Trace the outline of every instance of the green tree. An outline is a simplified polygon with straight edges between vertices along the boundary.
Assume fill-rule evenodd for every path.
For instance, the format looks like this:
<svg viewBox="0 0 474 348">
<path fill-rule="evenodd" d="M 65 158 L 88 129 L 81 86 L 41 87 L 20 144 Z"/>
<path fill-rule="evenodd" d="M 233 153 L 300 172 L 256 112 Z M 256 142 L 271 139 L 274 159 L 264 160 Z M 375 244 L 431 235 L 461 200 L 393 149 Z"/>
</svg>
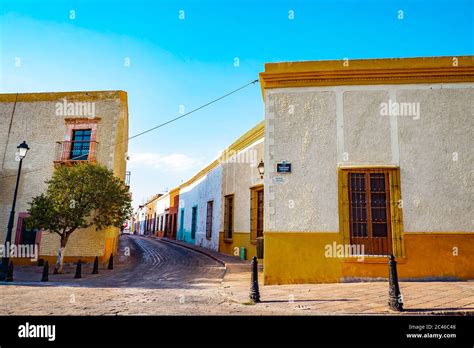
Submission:
<svg viewBox="0 0 474 348">
<path fill-rule="evenodd" d="M 60 241 L 55 268 L 57 273 L 62 273 L 64 250 L 69 238 L 73 232 L 93 226 L 98 231 L 108 227 L 120 227 L 131 214 L 131 199 L 128 189 L 122 181 L 113 175 L 112 171 L 103 166 L 89 163 L 84 163 L 71 166 L 57 166 L 51 179 L 46 182 L 48 186 L 46 192 L 36 197 L 30 202 L 28 211 L 30 215 L 27 222 L 28 226 L 46 230 L 60 235 Z"/>
</svg>

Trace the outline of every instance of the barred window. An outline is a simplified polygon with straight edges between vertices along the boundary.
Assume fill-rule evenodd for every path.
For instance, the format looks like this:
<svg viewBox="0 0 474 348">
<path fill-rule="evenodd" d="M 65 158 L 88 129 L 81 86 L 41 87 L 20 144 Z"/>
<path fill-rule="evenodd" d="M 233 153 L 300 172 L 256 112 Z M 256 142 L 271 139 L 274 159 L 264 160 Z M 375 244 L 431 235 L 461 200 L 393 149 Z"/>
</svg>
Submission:
<svg viewBox="0 0 474 348">
<path fill-rule="evenodd" d="M 389 178 L 388 173 L 381 170 L 375 170 L 371 169 L 363 170 L 357 170 L 348 172 L 349 204 L 350 234 L 351 244 L 364 245 L 365 254 L 372 255 L 386 255 L 391 253 L 391 240 L 390 221 L 388 217 L 390 213 L 390 199 Z"/>
</svg>

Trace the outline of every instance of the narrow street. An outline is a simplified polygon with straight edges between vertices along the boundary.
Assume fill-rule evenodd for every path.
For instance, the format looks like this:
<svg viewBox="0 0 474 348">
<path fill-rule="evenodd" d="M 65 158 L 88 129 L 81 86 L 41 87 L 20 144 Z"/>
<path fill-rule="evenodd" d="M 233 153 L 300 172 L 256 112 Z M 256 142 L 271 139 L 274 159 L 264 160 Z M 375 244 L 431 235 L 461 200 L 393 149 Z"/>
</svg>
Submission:
<svg viewBox="0 0 474 348">
<path fill-rule="evenodd" d="M 0 284 L 0 295 L 4 304 L 0 310 L 0 315 L 24 314 L 37 315 L 113 315 L 130 314 L 135 315 L 144 314 L 148 315 L 199 314 L 229 314 L 229 306 L 236 306 L 220 296 L 220 286 L 225 271 L 222 265 L 209 257 L 191 250 L 152 239 L 132 236 L 122 236 L 119 254 L 113 271 L 108 271 L 103 264 L 98 275 L 91 275 L 91 265 L 83 266 L 83 279 L 74 279 L 74 266 L 70 265 L 62 275 L 50 275 L 50 281 L 46 283 L 31 280 L 41 278 L 41 267 L 17 267 L 15 271 L 15 282 Z M 124 255 L 128 247 L 130 252 L 129 260 Z"/>
<path fill-rule="evenodd" d="M 106 277 L 95 280 L 93 285 L 116 287 L 130 287 L 156 289 L 212 289 L 222 281 L 225 270 L 221 264 L 207 256 L 182 247 L 159 241 L 155 239 L 124 235 L 121 239 L 120 255 L 126 255 L 126 248 L 129 247 L 130 264 L 126 271 L 118 273 L 109 273 Z"/>
<path fill-rule="evenodd" d="M 49 275 L 49 282 L 40 282 L 42 267 L 32 266 L 15 266 L 14 283 L 0 283 L 0 295 L 3 304 L 0 308 L 0 315 L 303 315 L 360 315 L 441 314 L 474 315 L 474 282 L 399 282 L 404 297 L 405 311 L 401 313 L 390 311 L 387 306 L 388 284 L 384 281 L 320 284 L 278 285 L 263 286 L 260 272 L 260 290 L 262 302 L 256 305 L 249 303 L 250 272 L 248 263 L 217 253 L 213 254 L 225 259 L 227 271 L 222 263 L 199 251 L 199 247 L 168 242 L 156 238 L 122 235 L 120 239 L 119 253 L 115 257 L 114 270 L 107 270 L 107 265 L 101 263 L 98 275 L 91 275 L 92 265 L 88 264 L 83 266 L 81 279 L 74 279 L 75 264 L 66 264 L 62 275 Z"/>
</svg>

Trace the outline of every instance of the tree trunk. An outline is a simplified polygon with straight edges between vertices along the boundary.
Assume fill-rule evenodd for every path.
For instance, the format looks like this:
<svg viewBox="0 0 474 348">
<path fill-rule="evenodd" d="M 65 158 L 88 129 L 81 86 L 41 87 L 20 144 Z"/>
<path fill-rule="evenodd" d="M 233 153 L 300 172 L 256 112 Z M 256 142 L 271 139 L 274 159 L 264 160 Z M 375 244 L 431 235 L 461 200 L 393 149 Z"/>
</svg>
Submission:
<svg viewBox="0 0 474 348">
<path fill-rule="evenodd" d="M 64 250 L 66 246 L 68 237 L 67 237 L 65 233 L 64 236 L 61 236 L 59 249 L 58 250 L 57 258 L 55 266 L 54 273 L 62 274 L 63 264 L 64 254 Z"/>
</svg>

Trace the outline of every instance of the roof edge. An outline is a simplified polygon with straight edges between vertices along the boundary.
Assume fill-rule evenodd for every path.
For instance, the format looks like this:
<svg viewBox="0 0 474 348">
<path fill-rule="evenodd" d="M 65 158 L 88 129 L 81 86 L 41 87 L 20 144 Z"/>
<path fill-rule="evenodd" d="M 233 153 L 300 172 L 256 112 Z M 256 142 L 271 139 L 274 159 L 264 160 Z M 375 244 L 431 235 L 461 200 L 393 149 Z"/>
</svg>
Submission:
<svg viewBox="0 0 474 348">
<path fill-rule="evenodd" d="M 259 74 L 262 93 L 264 97 L 265 89 L 276 88 L 324 86 L 351 85 L 403 84 L 424 83 L 447 83 L 474 82 L 474 55 L 450 56 L 399 58 L 351 59 L 291 62 L 265 63 L 265 71 Z"/>
<path fill-rule="evenodd" d="M 125 102 L 127 101 L 127 92 L 122 90 L 105 90 L 103 91 L 84 91 L 62 92 L 45 92 L 23 93 L 10 93 L 0 94 L 0 102 L 31 102 L 56 101 L 66 98 L 70 101 L 81 101 L 102 100 L 119 99 Z"/>
</svg>

